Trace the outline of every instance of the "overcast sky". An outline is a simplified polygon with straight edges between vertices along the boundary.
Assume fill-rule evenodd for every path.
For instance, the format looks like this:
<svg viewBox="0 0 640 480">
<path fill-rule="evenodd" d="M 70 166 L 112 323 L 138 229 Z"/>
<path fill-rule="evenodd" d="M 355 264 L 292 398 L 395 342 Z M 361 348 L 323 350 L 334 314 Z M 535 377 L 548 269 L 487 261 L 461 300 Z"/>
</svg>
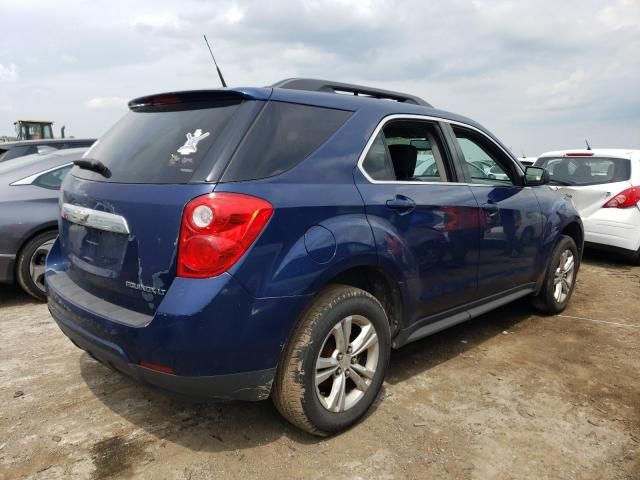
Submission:
<svg viewBox="0 0 640 480">
<path fill-rule="evenodd" d="M 287 77 L 304 76 L 366 84 L 418 94 L 437 107 L 472 117 L 498 135 L 517 154 L 536 155 L 551 149 L 583 147 L 585 137 L 596 147 L 640 147 L 640 0 L 516 1 L 461 0 L 452 2 L 347 0 L 165 1 L 152 0 L 122 1 L 54 1 L 0 0 L 0 134 L 11 134 L 16 118 L 54 119 L 56 136 L 64 123 L 70 136 L 101 136 L 126 110 L 126 101 L 140 95 L 170 90 L 218 87 L 218 80 L 201 36 L 206 32 L 228 84 L 235 86 L 263 86 Z"/>
</svg>

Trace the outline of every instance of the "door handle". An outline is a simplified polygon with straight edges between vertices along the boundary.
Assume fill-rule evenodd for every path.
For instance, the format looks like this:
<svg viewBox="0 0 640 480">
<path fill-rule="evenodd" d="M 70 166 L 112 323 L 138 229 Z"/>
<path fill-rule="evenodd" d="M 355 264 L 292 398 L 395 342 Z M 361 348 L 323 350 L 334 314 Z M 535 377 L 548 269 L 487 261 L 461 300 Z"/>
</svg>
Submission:
<svg viewBox="0 0 640 480">
<path fill-rule="evenodd" d="M 391 209 L 397 211 L 400 215 L 405 214 L 411 212 L 415 208 L 416 204 L 411 198 L 400 195 L 398 195 L 394 198 L 386 201 L 386 206 Z"/>
<path fill-rule="evenodd" d="M 482 209 L 488 214 L 486 215 L 492 216 L 496 215 L 498 213 L 499 209 L 498 205 L 497 205 L 493 203 L 486 203 L 482 204 Z"/>
</svg>

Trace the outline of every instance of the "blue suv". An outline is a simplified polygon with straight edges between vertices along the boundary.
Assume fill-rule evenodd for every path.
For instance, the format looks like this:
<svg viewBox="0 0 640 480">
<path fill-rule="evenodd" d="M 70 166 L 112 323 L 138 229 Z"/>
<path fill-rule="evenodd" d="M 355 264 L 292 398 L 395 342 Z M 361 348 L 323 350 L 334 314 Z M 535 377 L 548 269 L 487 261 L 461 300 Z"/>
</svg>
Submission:
<svg viewBox="0 0 640 480">
<path fill-rule="evenodd" d="M 521 297 L 531 296 L 536 307 L 549 314 L 562 312 L 572 295 L 583 247 L 582 222 L 569 200 L 549 188 L 547 171 L 533 166 L 524 171 L 511 153 L 489 132 L 471 119 L 436 109 L 416 96 L 349 84 L 307 79 L 288 79 L 267 88 L 240 88 L 165 93 L 131 100 L 128 113 L 78 161 L 62 185 L 58 237 L 48 257 L 46 271 L 49 310 L 62 331 L 81 349 L 111 368 L 165 390 L 218 399 L 262 400 L 271 397 L 284 418 L 308 432 L 324 436 L 343 430 L 362 417 L 378 395 L 386 373 L 390 350 L 477 316 Z"/>
</svg>

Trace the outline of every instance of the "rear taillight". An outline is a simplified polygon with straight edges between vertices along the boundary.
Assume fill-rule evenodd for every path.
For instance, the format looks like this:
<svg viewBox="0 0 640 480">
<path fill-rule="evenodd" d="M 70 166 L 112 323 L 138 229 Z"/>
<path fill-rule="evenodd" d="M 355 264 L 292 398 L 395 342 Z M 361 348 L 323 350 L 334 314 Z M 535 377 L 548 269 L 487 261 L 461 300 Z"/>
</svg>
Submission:
<svg viewBox="0 0 640 480">
<path fill-rule="evenodd" d="M 631 187 L 621 192 L 606 202 L 603 206 L 603 208 L 625 208 L 632 207 L 636 205 L 640 202 L 640 187 Z"/>
<path fill-rule="evenodd" d="M 184 209 L 179 240 L 177 275 L 181 277 L 200 278 L 216 276 L 228 270 L 248 249 L 264 228 L 272 214 L 273 208 L 271 204 L 262 199 L 248 195 L 222 192 L 204 195 L 191 200 Z"/>
<path fill-rule="evenodd" d="M 569 152 L 571 153 L 566 153 L 566 156 L 569 157 L 589 157 L 594 155 L 593 152 Z"/>
</svg>

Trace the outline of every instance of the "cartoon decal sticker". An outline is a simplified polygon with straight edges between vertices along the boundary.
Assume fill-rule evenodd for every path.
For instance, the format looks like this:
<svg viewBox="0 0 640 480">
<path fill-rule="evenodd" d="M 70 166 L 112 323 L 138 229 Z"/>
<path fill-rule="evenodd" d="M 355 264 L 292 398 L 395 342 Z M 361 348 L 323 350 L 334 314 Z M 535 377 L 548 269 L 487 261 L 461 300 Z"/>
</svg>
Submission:
<svg viewBox="0 0 640 480">
<path fill-rule="evenodd" d="M 210 135 L 210 132 L 203 133 L 201 129 L 196 129 L 193 134 L 189 132 L 186 134 L 187 140 L 184 145 L 177 149 L 177 152 L 183 155 L 188 155 L 197 152 L 197 144 L 202 140 Z"/>
</svg>

